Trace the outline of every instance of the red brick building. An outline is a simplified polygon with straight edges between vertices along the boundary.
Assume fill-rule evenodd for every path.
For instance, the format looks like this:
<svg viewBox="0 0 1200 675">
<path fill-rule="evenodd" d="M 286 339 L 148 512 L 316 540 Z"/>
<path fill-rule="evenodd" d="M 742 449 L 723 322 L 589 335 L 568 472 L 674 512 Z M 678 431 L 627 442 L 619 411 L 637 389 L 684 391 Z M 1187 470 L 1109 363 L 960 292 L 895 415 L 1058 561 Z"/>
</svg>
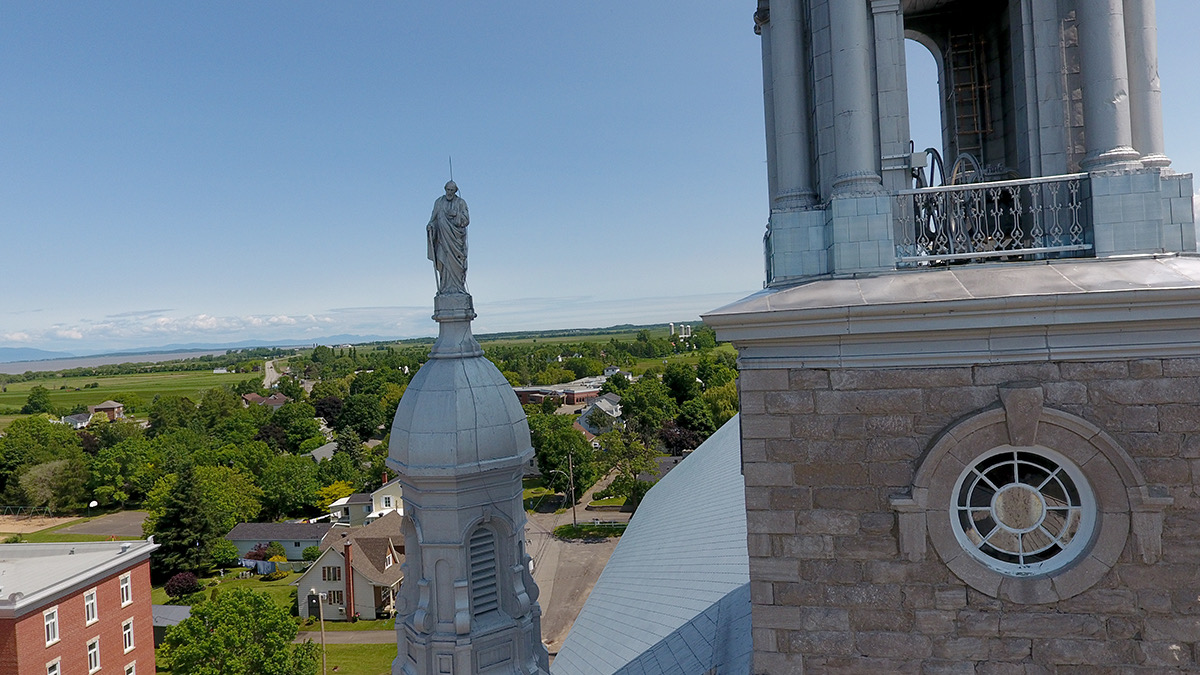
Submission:
<svg viewBox="0 0 1200 675">
<path fill-rule="evenodd" d="M 9 675 L 56 675 L 77 674 L 152 675 L 155 671 L 149 555 L 158 546 L 147 541 L 0 545 L 0 672 Z"/>
</svg>

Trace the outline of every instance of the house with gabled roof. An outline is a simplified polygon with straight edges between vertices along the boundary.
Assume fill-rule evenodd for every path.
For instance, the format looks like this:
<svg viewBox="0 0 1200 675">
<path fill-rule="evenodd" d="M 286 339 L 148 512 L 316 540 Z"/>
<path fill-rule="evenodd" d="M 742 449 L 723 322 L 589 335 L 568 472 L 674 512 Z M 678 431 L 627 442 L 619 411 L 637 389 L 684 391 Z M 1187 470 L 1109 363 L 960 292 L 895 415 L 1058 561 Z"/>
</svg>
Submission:
<svg viewBox="0 0 1200 675">
<path fill-rule="evenodd" d="M 303 549 L 312 546 L 318 546 L 333 525 L 329 523 L 304 523 L 287 522 L 283 523 L 239 523 L 224 537 L 237 547 L 240 557 L 245 557 L 256 545 L 277 542 L 283 545 L 286 557 L 290 560 L 303 560 Z"/>
<path fill-rule="evenodd" d="M 363 619 L 387 618 L 395 611 L 394 600 L 403 576 L 404 540 L 401 530 L 402 516 L 393 511 L 362 527 L 356 528 L 337 527 L 328 532 L 321 544 L 322 554 L 296 581 L 298 609 L 300 618 L 315 617 L 318 612 L 329 620 L 346 620 L 356 615 Z"/>
</svg>

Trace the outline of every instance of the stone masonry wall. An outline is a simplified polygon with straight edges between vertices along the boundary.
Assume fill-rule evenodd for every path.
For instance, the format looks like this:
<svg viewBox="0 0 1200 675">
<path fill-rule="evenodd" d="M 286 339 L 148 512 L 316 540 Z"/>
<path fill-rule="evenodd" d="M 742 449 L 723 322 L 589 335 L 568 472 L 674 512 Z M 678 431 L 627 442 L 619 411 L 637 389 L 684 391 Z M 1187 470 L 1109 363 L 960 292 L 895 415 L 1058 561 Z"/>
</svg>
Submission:
<svg viewBox="0 0 1200 675">
<path fill-rule="evenodd" d="M 996 675 L 1144 673 L 1200 669 L 1200 498 L 1195 487 L 1200 481 L 1200 358 L 1077 363 L 1073 362 L 921 369 L 857 370 L 744 370 L 740 376 L 744 471 L 746 491 L 756 673 L 968 673 Z M 888 497 L 909 488 L 922 455 L 948 425 L 983 408 L 999 405 L 998 386 L 1018 381 L 1042 385 L 1046 405 L 1081 417 L 1104 429 L 1133 457 L 1149 483 L 1165 485 L 1175 502 L 1165 513 L 1161 561 L 1149 566 L 1134 559 L 1132 536 L 1116 566 L 1088 591 L 1053 604 L 1025 605 L 996 600 L 967 586 L 949 571 L 932 548 L 922 562 L 910 562 L 898 552 L 897 521 Z"/>
</svg>

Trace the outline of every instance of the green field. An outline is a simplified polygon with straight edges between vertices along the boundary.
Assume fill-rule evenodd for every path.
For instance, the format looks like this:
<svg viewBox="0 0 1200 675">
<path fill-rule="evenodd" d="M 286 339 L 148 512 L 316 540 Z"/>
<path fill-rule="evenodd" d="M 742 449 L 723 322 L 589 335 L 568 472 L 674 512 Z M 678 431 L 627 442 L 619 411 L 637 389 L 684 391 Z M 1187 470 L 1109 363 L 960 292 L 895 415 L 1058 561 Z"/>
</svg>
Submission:
<svg viewBox="0 0 1200 675">
<path fill-rule="evenodd" d="M 232 385 L 252 377 L 261 377 L 261 374 L 215 374 L 209 371 L 143 373 L 98 377 L 51 378 L 9 383 L 0 392 L 0 408 L 21 408 L 25 403 L 32 386 L 41 386 L 47 389 L 53 406 L 63 409 L 71 409 L 78 405 L 93 405 L 131 393 L 136 394 L 148 405 L 156 395 L 177 395 L 195 398 L 204 390 L 224 385 Z M 0 415 L 0 430 L 7 427 L 16 416 L 12 415 Z M 99 384 L 96 388 L 83 388 L 92 383 Z"/>
<path fill-rule="evenodd" d="M 279 580 L 267 582 L 261 581 L 259 576 L 254 576 L 244 579 L 234 578 L 241 569 L 236 569 L 227 572 L 225 577 L 209 577 L 200 579 L 206 594 L 211 594 L 212 590 L 211 583 L 216 582 L 216 587 L 222 592 L 238 588 L 246 588 L 255 592 L 266 594 L 281 607 L 290 611 L 296 607 L 296 588 L 293 584 L 300 578 L 300 573 L 289 573 L 287 577 Z M 151 596 L 153 604 L 172 604 L 163 587 L 153 587 Z"/>
</svg>

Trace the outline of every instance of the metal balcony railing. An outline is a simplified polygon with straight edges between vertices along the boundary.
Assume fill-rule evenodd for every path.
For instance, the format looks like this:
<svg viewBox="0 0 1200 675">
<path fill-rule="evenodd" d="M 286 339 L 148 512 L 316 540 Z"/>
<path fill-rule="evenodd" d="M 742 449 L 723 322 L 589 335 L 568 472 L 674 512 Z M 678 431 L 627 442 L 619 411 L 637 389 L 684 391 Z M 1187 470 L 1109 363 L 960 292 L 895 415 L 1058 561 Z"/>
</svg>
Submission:
<svg viewBox="0 0 1200 675">
<path fill-rule="evenodd" d="M 1092 255 L 1093 247 L 1088 178 L 1086 172 L 1049 177 L 941 186 L 900 191 L 896 196 L 897 201 L 895 238 L 897 267 L 913 267 L 975 261 L 1004 260 L 1039 260 Z"/>
</svg>

